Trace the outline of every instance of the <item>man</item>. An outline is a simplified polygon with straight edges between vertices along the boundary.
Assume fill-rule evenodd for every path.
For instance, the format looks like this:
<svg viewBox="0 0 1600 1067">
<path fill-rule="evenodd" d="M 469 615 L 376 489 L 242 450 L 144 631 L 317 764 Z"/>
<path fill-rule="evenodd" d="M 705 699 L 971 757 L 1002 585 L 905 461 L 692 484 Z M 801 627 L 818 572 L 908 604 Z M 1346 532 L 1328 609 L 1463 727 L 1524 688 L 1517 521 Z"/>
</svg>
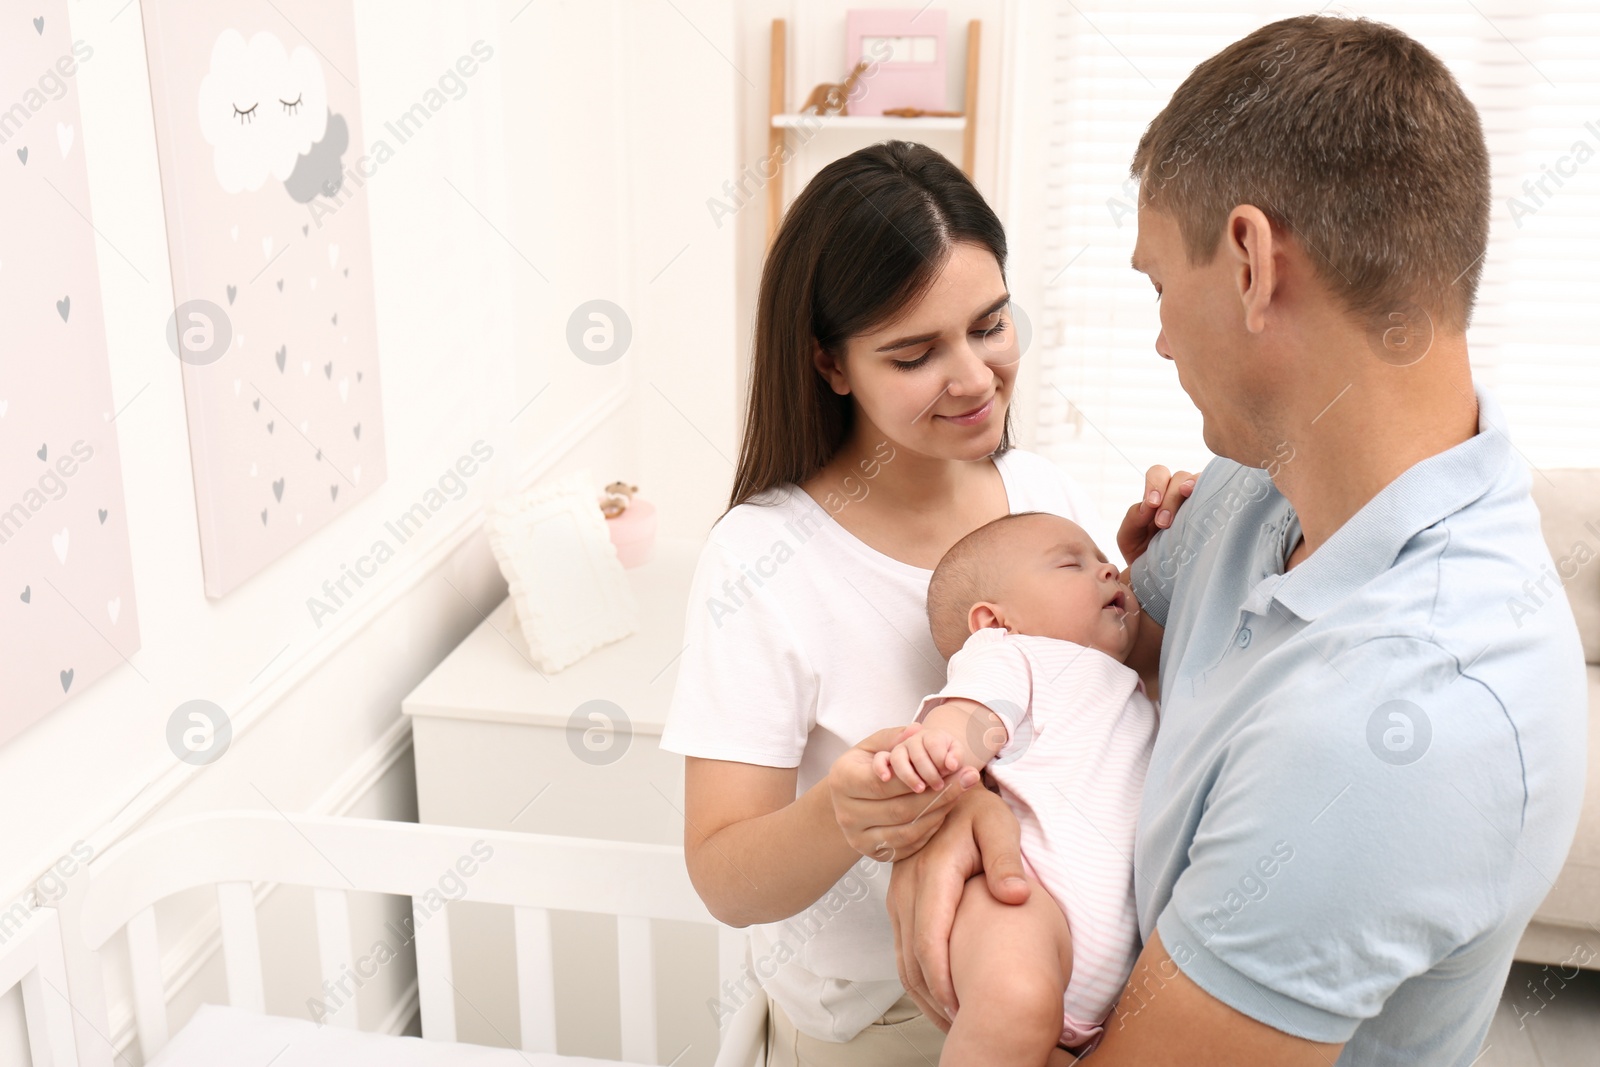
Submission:
<svg viewBox="0 0 1600 1067">
<path fill-rule="evenodd" d="M 1561 868 L 1574 832 L 1584 784 L 1585 682 L 1575 622 L 1559 590 L 1531 617 L 1509 618 L 1506 599 L 1551 563 L 1528 492 L 1532 475 L 1506 437 L 1500 409 L 1471 379 L 1465 335 L 1488 238 L 1489 162 L 1477 114 L 1445 67 L 1414 39 L 1379 23 L 1309 15 L 1268 25 L 1198 66 L 1144 133 L 1131 168 L 1142 184 L 1134 262 L 1161 299 L 1158 348 L 1203 416 L 1205 442 L 1217 454 L 1168 528 L 1157 530 L 1129 571 L 1148 626 L 1165 628 L 1160 668 L 1161 722 L 1146 781 L 1133 866 L 1143 950 L 1093 1064 L 1469 1064 L 1478 1055 L 1521 932 Z M 905 984 L 935 1022 L 947 1018 L 949 923 L 965 879 L 982 871 L 997 898 L 1022 899 L 1016 822 L 996 796 L 979 788 L 963 796 L 930 845 L 896 865 L 890 897 Z"/>
</svg>

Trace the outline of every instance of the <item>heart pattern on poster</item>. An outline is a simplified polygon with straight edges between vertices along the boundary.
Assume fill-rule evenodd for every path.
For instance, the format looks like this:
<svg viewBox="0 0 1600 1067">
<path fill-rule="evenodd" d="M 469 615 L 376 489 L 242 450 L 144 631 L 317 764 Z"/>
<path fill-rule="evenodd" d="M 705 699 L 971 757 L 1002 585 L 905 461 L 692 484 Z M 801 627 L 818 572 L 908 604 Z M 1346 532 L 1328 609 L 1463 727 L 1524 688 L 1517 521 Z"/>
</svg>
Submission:
<svg viewBox="0 0 1600 1067">
<path fill-rule="evenodd" d="M 181 368 L 207 596 L 222 597 L 383 485 L 388 474 L 372 288 L 372 250 L 366 198 L 331 197 L 340 210 L 307 212 L 306 198 L 323 180 L 312 163 L 344 166 L 351 157 L 317 155 L 289 179 L 289 160 L 231 160 L 193 119 L 197 102 L 207 115 L 231 116 L 223 95 L 198 100 L 195 89 L 209 77 L 214 90 L 233 77 L 209 46 L 232 48 L 230 33 L 268 34 L 291 51 L 305 44 L 281 18 L 265 26 L 241 25 L 230 5 L 186 5 L 186 25 L 171 19 L 145 27 L 150 56 L 164 69 L 150 81 L 172 278 L 205 280 L 202 286 L 174 285 L 176 300 L 226 298 L 220 302 L 232 327 L 234 367 L 218 374 L 189 366 Z M 322 100 L 306 92 L 307 112 L 326 109 L 328 129 L 349 146 L 363 145 L 361 86 L 338 76 L 335 67 L 354 75 L 354 25 L 341 2 L 320 25 L 308 62 L 328 74 Z M 273 135 L 284 111 L 262 86 L 259 111 L 245 121 L 244 136 Z M 266 384 L 255 352 L 268 353 L 280 376 Z M 243 385 L 251 385 L 251 418 L 238 417 Z M 325 500 L 310 493 L 333 482 L 341 489 Z M 260 295 L 259 280 L 278 293 L 276 302 Z M 99 546 L 86 542 L 74 553 L 86 557 Z M 369 367 L 376 371 L 370 388 L 359 374 Z M 289 348 L 302 374 L 289 375 Z M 87 301 L 72 323 L 89 320 Z M 256 337 L 256 348 L 244 349 L 246 333 Z M 229 395 L 228 382 L 241 380 L 239 391 Z M 238 109 L 249 109 L 252 102 L 239 95 Z M 359 488 L 350 472 L 361 469 Z"/>
<path fill-rule="evenodd" d="M 126 499 L 117 420 L 119 404 L 130 405 L 141 383 L 132 380 L 127 396 L 113 396 L 105 311 L 110 260 L 121 255 L 104 237 L 114 227 L 95 217 L 99 199 L 89 197 L 88 158 L 97 147 L 114 172 L 118 164 L 116 130 L 88 122 L 73 64 L 91 56 L 74 30 L 67 0 L 6 5 L 0 35 L 0 82 L 10 78 L 0 110 L 0 239 L 0 303 L 5 311 L 0 342 L 0 461 L 9 487 L 0 515 L 0 582 L 16 598 L 0 611 L 0 746 L 132 659 L 142 645 L 127 527 L 119 515 Z M 166 347 L 159 331 L 137 343 L 151 352 Z M 311 322 L 319 331 L 333 306 L 318 306 Z M 152 328 L 163 328 L 170 304 Z M 141 261 L 135 271 L 156 279 Z M 112 142 L 97 144 L 97 135 L 112 134 Z M 340 421 L 366 414 L 339 412 Z"/>
</svg>

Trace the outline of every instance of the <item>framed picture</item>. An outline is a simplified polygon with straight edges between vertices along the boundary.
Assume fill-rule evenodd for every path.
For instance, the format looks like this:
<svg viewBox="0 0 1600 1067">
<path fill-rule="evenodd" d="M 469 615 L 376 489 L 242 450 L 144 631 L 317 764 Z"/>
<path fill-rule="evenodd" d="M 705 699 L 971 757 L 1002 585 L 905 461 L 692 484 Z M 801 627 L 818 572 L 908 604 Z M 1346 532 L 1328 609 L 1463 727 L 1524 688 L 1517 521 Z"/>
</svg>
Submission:
<svg viewBox="0 0 1600 1067">
<path fill-rule="evenodd" d="M 876 67 L 865 82 L 865 92 L 850 101 L 850 114 L 862 116 L 879 116 L 887 109 L 910 107 L 933 111 L 947 109 L 946 58 L 947 53 L 946 12 L 942 9 L 908 9 L 855 9 L 847 12 L 847 69 L 862 60 L 875 61 Z"/>
<path fill-rule="evenodd" d="M 366 182 L 357 161 L 366 150 L 352 0 L 141 0 L 175 307 L 166 342 L 180 360 L 206 596 L 220 598 L 329 524 L 381 486 L 387 476 Z"/>
<path fill-rule="evenodd" d="M 555 674 L 594 650 L 639 630 L 638 606 L 612 543 L 589 472 L 585 469 L 492 504 L 487 524 L 488 540 L 507 582 L 531 663 L 540 671 Z"/>
<path fill-rule="evenodd" d="M 0 466 L 0 676 L 7 682 L 0 704 L 0 743 L 5 742 L 112 671 L 128 663 L 141 646 L 113 393 L 88 183 L 86 133 L 79 113 L 78 66 L 94 55 L 89 45 L 71 36 L 66 0 L 44 0 L 33 6 L 6 5 L 0 18 L 0 97 L 13 106 L 0 124 L 0 197 L 6 221 L 0 235 Z"/>
</svg>

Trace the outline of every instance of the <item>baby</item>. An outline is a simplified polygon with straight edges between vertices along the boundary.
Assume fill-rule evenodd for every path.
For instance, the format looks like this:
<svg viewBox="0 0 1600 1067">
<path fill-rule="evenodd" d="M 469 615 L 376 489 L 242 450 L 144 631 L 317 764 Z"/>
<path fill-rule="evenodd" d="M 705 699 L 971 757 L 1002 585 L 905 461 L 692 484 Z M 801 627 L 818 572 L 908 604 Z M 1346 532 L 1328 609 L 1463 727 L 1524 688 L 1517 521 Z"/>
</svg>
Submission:
<svg viewBox="0 0 1600 1067">
<path fill-rule="evenodd" d="M 943 788 L 943 779 L 966 766 L 987 770 L 1020 823 L 1023 864 L 1032 892 L 1022 906 L 993 900 L 981 875 L 968 880 L 950 932 L 950 967 L 958 1004 L 940 1063 L 1044 1064 L 1058 1043 L 1081 1052 L 1095 1045 L 1133 965 L 1139 946 L 1132 867 L 1134 829 L 1158 715 L 1137 672 L 1126 664 L 1137 639 L 1139 604 L 1080 526 L 1056 515 L 1029 511 L 997 519 L 963 538 L 944 555 L 929 582 L 928 611 L 935 643 L 949 662 L 948 682 L 940 693 L 924 698 L 915 719 L 923 728 L 873 760 L 881 781 L 896 776 L 914 791 Z"/>
</svg>

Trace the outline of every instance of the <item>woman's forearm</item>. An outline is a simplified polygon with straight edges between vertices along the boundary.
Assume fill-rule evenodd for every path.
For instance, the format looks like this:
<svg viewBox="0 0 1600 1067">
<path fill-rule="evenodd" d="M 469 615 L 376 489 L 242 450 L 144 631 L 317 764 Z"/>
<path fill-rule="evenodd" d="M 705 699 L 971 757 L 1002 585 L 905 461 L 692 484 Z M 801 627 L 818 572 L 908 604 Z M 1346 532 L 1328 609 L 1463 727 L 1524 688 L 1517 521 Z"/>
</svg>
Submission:
<svg viewBox="0 0 1600 1067">
<path fill-rule="evenodd" d="M 803 911 L 830 889 L 861 856 L 849 846 L 836 822 L 826 777 L 789 804 L 767 814 L 735 822 L 707 836 L 687 850 L 688 870 L 699 894 L 714 916 L 733 927 L 782 920 Z"/>
</svg>

